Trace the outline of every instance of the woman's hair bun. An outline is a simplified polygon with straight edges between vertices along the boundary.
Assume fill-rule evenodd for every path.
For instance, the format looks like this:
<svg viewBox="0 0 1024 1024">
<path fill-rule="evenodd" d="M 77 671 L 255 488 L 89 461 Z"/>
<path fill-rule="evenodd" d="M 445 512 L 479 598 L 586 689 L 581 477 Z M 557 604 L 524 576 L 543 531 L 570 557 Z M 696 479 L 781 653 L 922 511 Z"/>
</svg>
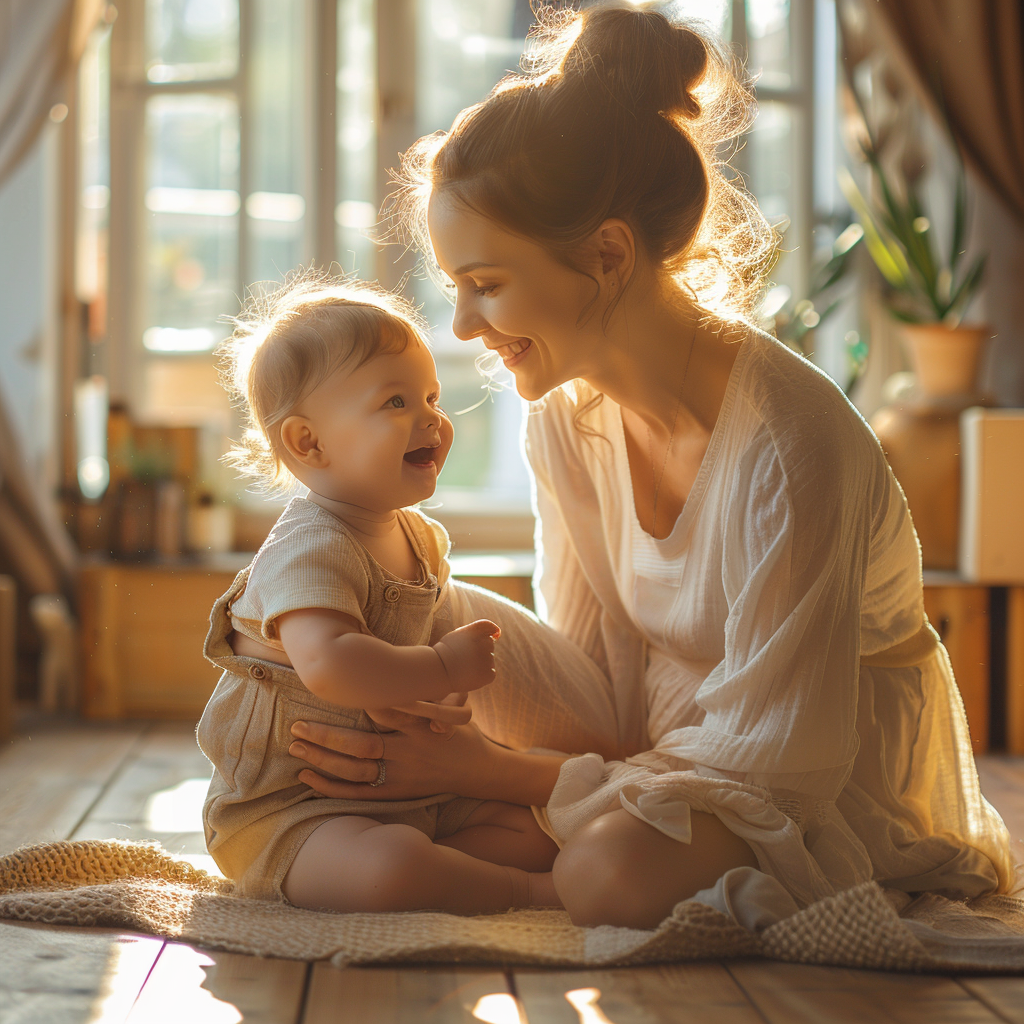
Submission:
<svg viewBox="0 0 1024 1024">
<path fill-rule="evenodd" d="M 634 114 L 669 114 L 695 119 L 701 115 L 701 105 L 692 93 L 708 68 L 708 55 L 704 40 L 687 27 L 673 24 L 661 13 L 625 2 L 584 9 L 576 38 L 565 52 L 559 69 L 567 82 L 579 76 L 587 88 L 597 82 Z"/>
<path fill-rule="evenodd" d="M 590 0 L 580 9 L 565 0 L 532 0 L 538 23 L 530 34 L 521 73 L 504 78 L 483 101 L 461 111 L 448 132 L 424 137 L 406 152 L 390 207 L 394 222 L 427 256 L 427 267 L 444 279 L 433 260 L 427 221 L 429 198 L 442 193 L 511 231 L 542 244 L 565 265 L 587 275 L 594 232 L 609 217 L 626 221 L 637 239 L 638 249 L 659 274 L 668 275 L 701 308 L 731 320 L 755 318 L 764 277 L 774 261 L 778 237 L 727 162 L 729 148 L 752 124 L 755 108 L 749 77 L 728 45 L 701 21 L 681 22 L 650 5 L 613 0 Z"/>
</svg>

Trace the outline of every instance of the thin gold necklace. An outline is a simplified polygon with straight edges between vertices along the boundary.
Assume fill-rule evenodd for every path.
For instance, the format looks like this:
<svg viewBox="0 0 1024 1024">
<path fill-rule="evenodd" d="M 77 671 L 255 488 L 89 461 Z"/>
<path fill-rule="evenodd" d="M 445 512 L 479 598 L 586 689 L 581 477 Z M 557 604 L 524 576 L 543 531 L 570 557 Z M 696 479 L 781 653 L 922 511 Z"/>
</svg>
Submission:
<svg viewBox="0 0 1024 1024">
<path fill-rule="evenodd" d="M 668 442 L 660 470 L 654 482 L 653 508 L 652 517 L 651 536 L 656 537 L 657 513 L 659 494 L 674 436 L 681 404 L 682 394 L 687 377 L 693 350 L 695 346 L 696 330 L 696 325 L 692 336 L 684 369 L 684 373 L 678 390 L 676 403 Z M 655 467 L 653 452 L 653 443 L 650 427 L 645 423 L 647 433 L 649 457 L 653 476 Z"/>
</svg>

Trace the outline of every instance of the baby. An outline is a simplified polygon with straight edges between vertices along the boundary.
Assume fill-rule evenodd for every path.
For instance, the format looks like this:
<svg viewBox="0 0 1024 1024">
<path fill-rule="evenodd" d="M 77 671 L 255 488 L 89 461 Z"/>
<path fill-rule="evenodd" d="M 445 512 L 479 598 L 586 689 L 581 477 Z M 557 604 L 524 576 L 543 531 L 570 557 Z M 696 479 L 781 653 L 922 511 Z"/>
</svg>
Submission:
<svg viewBox="0 0 1024 1024">
<path fill-rule="evenodd" d="M 248 413 L 248 430 L 230 459 L 243 472 L 279 489 L 301 482 L 309 496 L 292 498 L 257 554 L 214 607 L 205 654 L 224 671 L 198 726 L 198 742 L 215 767 L 203 814 L 208 849 L 240 895 L 286 900 L 303 907 L 351 911 L 438 909 L 467 914 L 557 902 L 548 873 L 556 848 L 526 807 L 441 794 L 410 800 L 377 799 L 377 788 L 386 782 L 386 740 L 366 711 L 395 707 L 432 719 L 431 728 L 444 732 L 445 709 L 494 679 L 495 622 L 480 620 L 453 630 L 448 609 L 448 538 L 443 528 L 412 507 L 431 496 L 453 440 L 453 426 L 441 408 L 436 369 L 416 312 L 396 295 L 348 279 L 306 279 L 287 287 L 242 318 L 228 349 L 228 382 Z M 297 778 L 303 764 L 288 754 L 292 725 L 300 719 L 377 732 L 382 740 L 378 776 L 359 801 L 323 798 Z"/>
</svg>

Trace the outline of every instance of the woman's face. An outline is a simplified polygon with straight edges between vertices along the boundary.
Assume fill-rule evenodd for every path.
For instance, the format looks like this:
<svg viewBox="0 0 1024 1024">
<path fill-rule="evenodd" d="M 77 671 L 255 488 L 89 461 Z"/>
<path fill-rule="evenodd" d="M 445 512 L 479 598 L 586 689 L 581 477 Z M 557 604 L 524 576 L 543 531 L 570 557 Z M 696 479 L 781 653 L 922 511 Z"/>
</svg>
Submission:
<svg viewBox="0 0 1024 1024">
<path fill-rule="evenodd" d="M 496 352 L 513 375 L 519 395 L 534 401 L 568 380 L 588 375 L 595 350 L 601 339 L 601 318 L 598 310 L 581 318 L 581 312 L 597 293 L 594 281 L 556 261 L 542 245 L 511 233 L 451 197 L 434 195 L 428 205 L 428 226 L 436 262 L 455 285 L 456 301 L 453 331 L 462 340 L 480 338 L 488 349 Z"/>
</svg>

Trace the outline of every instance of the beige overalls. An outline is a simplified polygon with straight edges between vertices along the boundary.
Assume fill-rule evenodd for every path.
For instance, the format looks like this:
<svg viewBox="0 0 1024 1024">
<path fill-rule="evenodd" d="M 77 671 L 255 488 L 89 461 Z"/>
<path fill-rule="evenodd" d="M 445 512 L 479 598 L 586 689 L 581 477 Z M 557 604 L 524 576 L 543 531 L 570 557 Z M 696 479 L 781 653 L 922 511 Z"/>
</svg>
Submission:
<svg viewBox="0 0 1024 1024">
<path fill-rule="evenodd" d="M 198 744 L 215 767 L 203 813 L 207 846 L 221 871 L 235 882 L 239 896 L 284 900 L 280 886 L 299 848 L 319 825 L 339 815 L 363 815 L 381 822 L 411 824 L 434 840 L 456 833 L 480 801 L 444 793 L 408 801 L 344 800 L 320 796 L 296 777 L 304 765 L 288 753 L 293 722 L 304 720 L 374 731 L 366 712 L 333 705 L 309 692 L 292 669 L 269 661 L 235 655 L 228 641 L 233 629 L 282 651 L 275 620 L 285 612 L 305 608 L 330 608 L 353 616 L 374 636 L 398 646 L 431 644 L 452 628 L 448 600 L 448 538 L 442 527 L 414 510 L 400 510 L 399 518 L 421 565 L 421 581 L 414 583 L 394 578 L 377 563 L 337 518 L 304 497 L 291 500 L 251 564 L 239 573 L 228 592 L 214 604 L 204 654 L 224 671 L 197 727 Z"/>
</svg>

